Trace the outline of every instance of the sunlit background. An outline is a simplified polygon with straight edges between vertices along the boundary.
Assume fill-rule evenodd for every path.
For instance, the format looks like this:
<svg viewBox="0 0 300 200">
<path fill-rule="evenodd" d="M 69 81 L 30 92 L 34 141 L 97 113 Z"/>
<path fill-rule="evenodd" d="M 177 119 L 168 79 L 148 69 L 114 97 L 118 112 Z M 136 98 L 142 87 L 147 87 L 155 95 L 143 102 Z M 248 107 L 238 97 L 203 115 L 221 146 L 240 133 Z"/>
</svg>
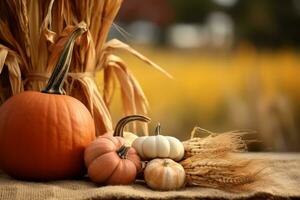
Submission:
<svg viewBox="0 0 300 200">
<path fill-rule="evenodd" d="M 251 146 L 250 150 L 279 151 L 300 151 L 300 86 L 300 57 L 299 53 L 300 39 L 300 1 L 296 0 L 187 0 L 125 0 L 110 34 L 110 38 L 117 38 L 129 44 L 168 71 L 174 76 L 173 80 L 169 79 L 127 53 L 120 52 L 121 57 L 126 61 L 144 89 L 150 103 L 150 116 L 154 122 L 160 121 L 163 134 L 175 135 L 181 139 L 189 138 L 191 130 L 196 125 L 215 132 L 220 132 L 237 129 L 248 129 L 257 130 L 259 142 Z M 115 120 L 119 117 L 120 106 L 119 98 L 115 98 L 112 110 Z"/>
</svg>

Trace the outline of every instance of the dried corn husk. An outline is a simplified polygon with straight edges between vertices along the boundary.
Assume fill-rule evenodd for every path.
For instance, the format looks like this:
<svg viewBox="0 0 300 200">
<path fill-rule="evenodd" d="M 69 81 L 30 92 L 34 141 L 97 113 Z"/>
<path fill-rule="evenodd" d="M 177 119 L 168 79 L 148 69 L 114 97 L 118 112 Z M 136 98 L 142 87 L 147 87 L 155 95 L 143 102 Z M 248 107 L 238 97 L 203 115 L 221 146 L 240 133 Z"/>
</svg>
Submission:
<svg viewBox="0 0 300 200">
<path fill-rule="evenodd" d="M 87 1 L 77 0 L 70 1 L 60 0 L 2 0 L 0 6 L 0 75 L 3 67 L 8 67 L 9 82 L 4 84 L 0 84 L 0 92 L 2 101 L 11 95 L 16 94 L 24 90 L 35 90 L 40 91 L 45 85 L 50 75 L 67 38 L 71 31 L 80 23 L 86 24 L 88 31 L 77 40 L 74 47 L 70 70 L 65 85 L 65 89 L 67 93 L 83 102 L 91 112 L 94 118 L 98 135 L 112 129 L 113 125 L 109 110 L 110 101 L 115 88 L 111 86 L 117 79 L 121 85 L 122 101 L 125 115 L 132 114 L 141 114 L 146 115 L 148 102 L 139 84 L 122 59 L 114 55 L 113 51 L 117 49 L 122 49 L 131 53 L 143 61 L 169 76 L 165 71 L 129 46 L 117 40 L 106 42 L 107 36 L 114 19 L 121 5 L 122 0 L 91 0 Z M 102 95 L 95 81 L 95 74 L 100 71 L 104 72 L 104 80 L 103 93 Z M 8 81 L 1 74 L 1 81 Z M 8 84 L 11 88 L 3 88 Z"/>
<path fill-rule="evenodd" d="M 114 93 L 116 81 L 117 79 L 121 87 L 121 95 L 123 100 L 123 104 L 124 110 L 125 115 L 131 115 L 137 113 L 147 113 L 148 105 L 148 101 L 140 85 L 122 59 L 110 53 L 111 51 L 121 49 L 125 50 L 160 71 L 171 79 L 173 77 L 165 71 L 154 63 L 138 52 L 126 44 L 118 40 L 114 39 L 105 44 L 103 52 L 104 52 L 102 59 L 104 63 L 100 65 L 104 67 L 104 99 L 105 103 L 109 106 Z M 147 125 L 145 123 L 144 127 L 145 133 L 148 133 Z M 135 131 L 135 123 L 133 127 Z"/>
<path fill-rule="evenodd" d="M 222 133 L 214 133 L 196 126 L 191 133 L 191 138 L 183 143 L 185 150 L 185 158 L 191 157 L 191 156 L 199 154 L 205 154 L 207 153 L 217 155 L 221 155 L 228 152 L 242 152 L 247 151 L 247 140 L 243 140 L 242 137 L 245 135 L 255 133 L 250 130 L 240 130 L 230 131 Z M 206 136 L 201 136 L 201 134 L 206 134 Z"/>
</svg>

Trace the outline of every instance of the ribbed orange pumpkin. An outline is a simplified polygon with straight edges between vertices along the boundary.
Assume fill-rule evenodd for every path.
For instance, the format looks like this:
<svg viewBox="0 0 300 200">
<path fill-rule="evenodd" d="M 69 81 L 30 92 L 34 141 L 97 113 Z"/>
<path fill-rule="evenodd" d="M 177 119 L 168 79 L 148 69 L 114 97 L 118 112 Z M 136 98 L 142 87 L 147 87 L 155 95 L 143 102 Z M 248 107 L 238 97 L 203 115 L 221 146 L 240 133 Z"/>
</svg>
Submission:
<svg viewBox="0 0 300 200">
<path fill-rule="evenodd" d="M 137 174 L 142 168 L 142 164 L 140 159 L 137 153 L 134 148 L 125 146 L 125 139 L 121 137 L 115 137 L 112 135 L 122 135 L 123 129 L 125 125 L 129 122 L 134 120 L 138 120 L 147 122 L 151 119 L 141 116 L 134 115 L 126 117 L 120 120 L 116 126 L 114 134 L 110 132 L 100 136 L 95 140 L 86 148 L 85 153 L 85 163 L 88 170 L 88 174 L 91 180 L 96 183 L 101 184 L 115 185 L 126 184 L 130 184 L 134 182 Z"/>
<path fill-rule="evenodd" d="M 66 74 L 68 71 L 75 39 L 86 30 L 84 27 L 77 27 L 70 36 L 60 57 L 53 73 L 48 82 L 48 84 L 43 93 L 30 91 L 21 93 L 12 97 L 3 104 L 0 109 L 0 168 L 13 177 L 22 179 L 39 180 L 51 180 L 83 175 L 85 171 L 83 154 L 85 148 L 95 137 L 95 126 L 91 115 L 86 107 L 79 101 L 72 97 L 64 95 L 62 87 Z"/>
</svg>

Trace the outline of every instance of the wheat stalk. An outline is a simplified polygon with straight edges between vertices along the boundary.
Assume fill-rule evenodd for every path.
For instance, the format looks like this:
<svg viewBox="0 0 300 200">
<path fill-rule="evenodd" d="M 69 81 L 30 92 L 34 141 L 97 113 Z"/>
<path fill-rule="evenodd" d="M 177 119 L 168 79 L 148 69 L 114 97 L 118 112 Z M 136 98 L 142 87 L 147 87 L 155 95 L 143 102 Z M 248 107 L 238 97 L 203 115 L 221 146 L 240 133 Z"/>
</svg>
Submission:
<svg viewBox="0 0 300 200">
<path fill-rule="evenodd" d="M 234 152 L 242 152 L 247 151 L 247 140 L 243 140 L 243 136 L 255 132 L 248 130 L 242 130 L 230 131 L 222 133 L 214 133 L 196 126 L 192 132 L 189 140 L 183 142 L 185 150 L 185 159 L 180 163 L 184 168 L 186 173 L 188 185 L 193 186 L 211 187 L 231 191 L 251 190 L 254 185 L 252 185 L 263 177 L 262 172 L 265 168 L 265 166 L 261 160 L 253 160 L 235 156 Z"/>
<path fill-rule="evenodd" d="M 251 141 L 243 140 L 243 136 L 255 133 L 250 130 L 240 130 L 230 131 L 222 133 L 214 133 L 196 126 L 191 133 L 191 138 L 183 143 L 185 150 L 185 158 L 191 157 L 191 156 L 200 154 L 205 155 L 205 154 L 214 155 L 222 155 L 228 152 L 242 152 L 247 151 L 247 143 Z M 207 135 L 203 137 L 203 133 Z"/>
<path fill-rule="evenodd" d="M 184 160 L 181 163 L 185 170 L 187 179 L 187 185 L 192 186 L 196 186 L 209 187 L 216 188 L 224 190 L 237 192 L 241 191 L 248 190 L 248 191 L 257 186 L 257 182 L 263 177 L 263 172 L 266 167 L 261 160 L 256 160 L 244 159 L 239 156 L 239 159 L 233 154 L 227 153 L 222 156 L 217 157 L 213 154 L 210 156 L 206 155 L 204 159 L 202 155 L 195 155 Z"/>
</svg>

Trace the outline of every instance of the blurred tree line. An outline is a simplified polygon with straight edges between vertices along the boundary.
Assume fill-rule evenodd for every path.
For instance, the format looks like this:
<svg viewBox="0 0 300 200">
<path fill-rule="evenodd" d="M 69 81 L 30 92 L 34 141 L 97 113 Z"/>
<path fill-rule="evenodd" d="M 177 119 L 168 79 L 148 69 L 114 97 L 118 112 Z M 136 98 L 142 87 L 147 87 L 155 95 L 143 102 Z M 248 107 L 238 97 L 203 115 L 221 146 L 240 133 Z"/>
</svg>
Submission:
<svg viewBox="0 0 300 200">
<path fill-rule="evenodd" d="M 174 23 L 203 23 L 212 12 L 222 12 L 230 16 L 234 23 L 235 42 L 239 43 L 241 41 L 248 41 L 258 47 L 269 47 L 273 48 L 290 47 L 300 47 L 300 1 L 298 0 L 248 0 L 190 0 L 186 1 L 182 0 L 147 0 L 143 1 L 137 0 L 125 0 L 118 19 L 127 22 L 135 20 L 148 20 L 154 22 L 163 29 Z M 230 6 L 226 2 L 233 2 Z"/>
<path fill-rule="evenodd" d="M 238 0 L 231 6 L 223 6 L 216 3 L 216 1 L 208 0 L 191 0 L 187 1 L 177 0 L 169 0 L 170 3 L 175 10 L 176 16 L 174 20 L 178 22 L 201 22 L 213 11 L 221 11 L 226 13 L 231 16 L 235 26 L 236 41 L 247 40 L 259 47 L 272 47 L 272 48 L 289 46 L 300 47 L 300 0 L 263 0 L 265 1 L 257 0 Z"/>
</svg>

